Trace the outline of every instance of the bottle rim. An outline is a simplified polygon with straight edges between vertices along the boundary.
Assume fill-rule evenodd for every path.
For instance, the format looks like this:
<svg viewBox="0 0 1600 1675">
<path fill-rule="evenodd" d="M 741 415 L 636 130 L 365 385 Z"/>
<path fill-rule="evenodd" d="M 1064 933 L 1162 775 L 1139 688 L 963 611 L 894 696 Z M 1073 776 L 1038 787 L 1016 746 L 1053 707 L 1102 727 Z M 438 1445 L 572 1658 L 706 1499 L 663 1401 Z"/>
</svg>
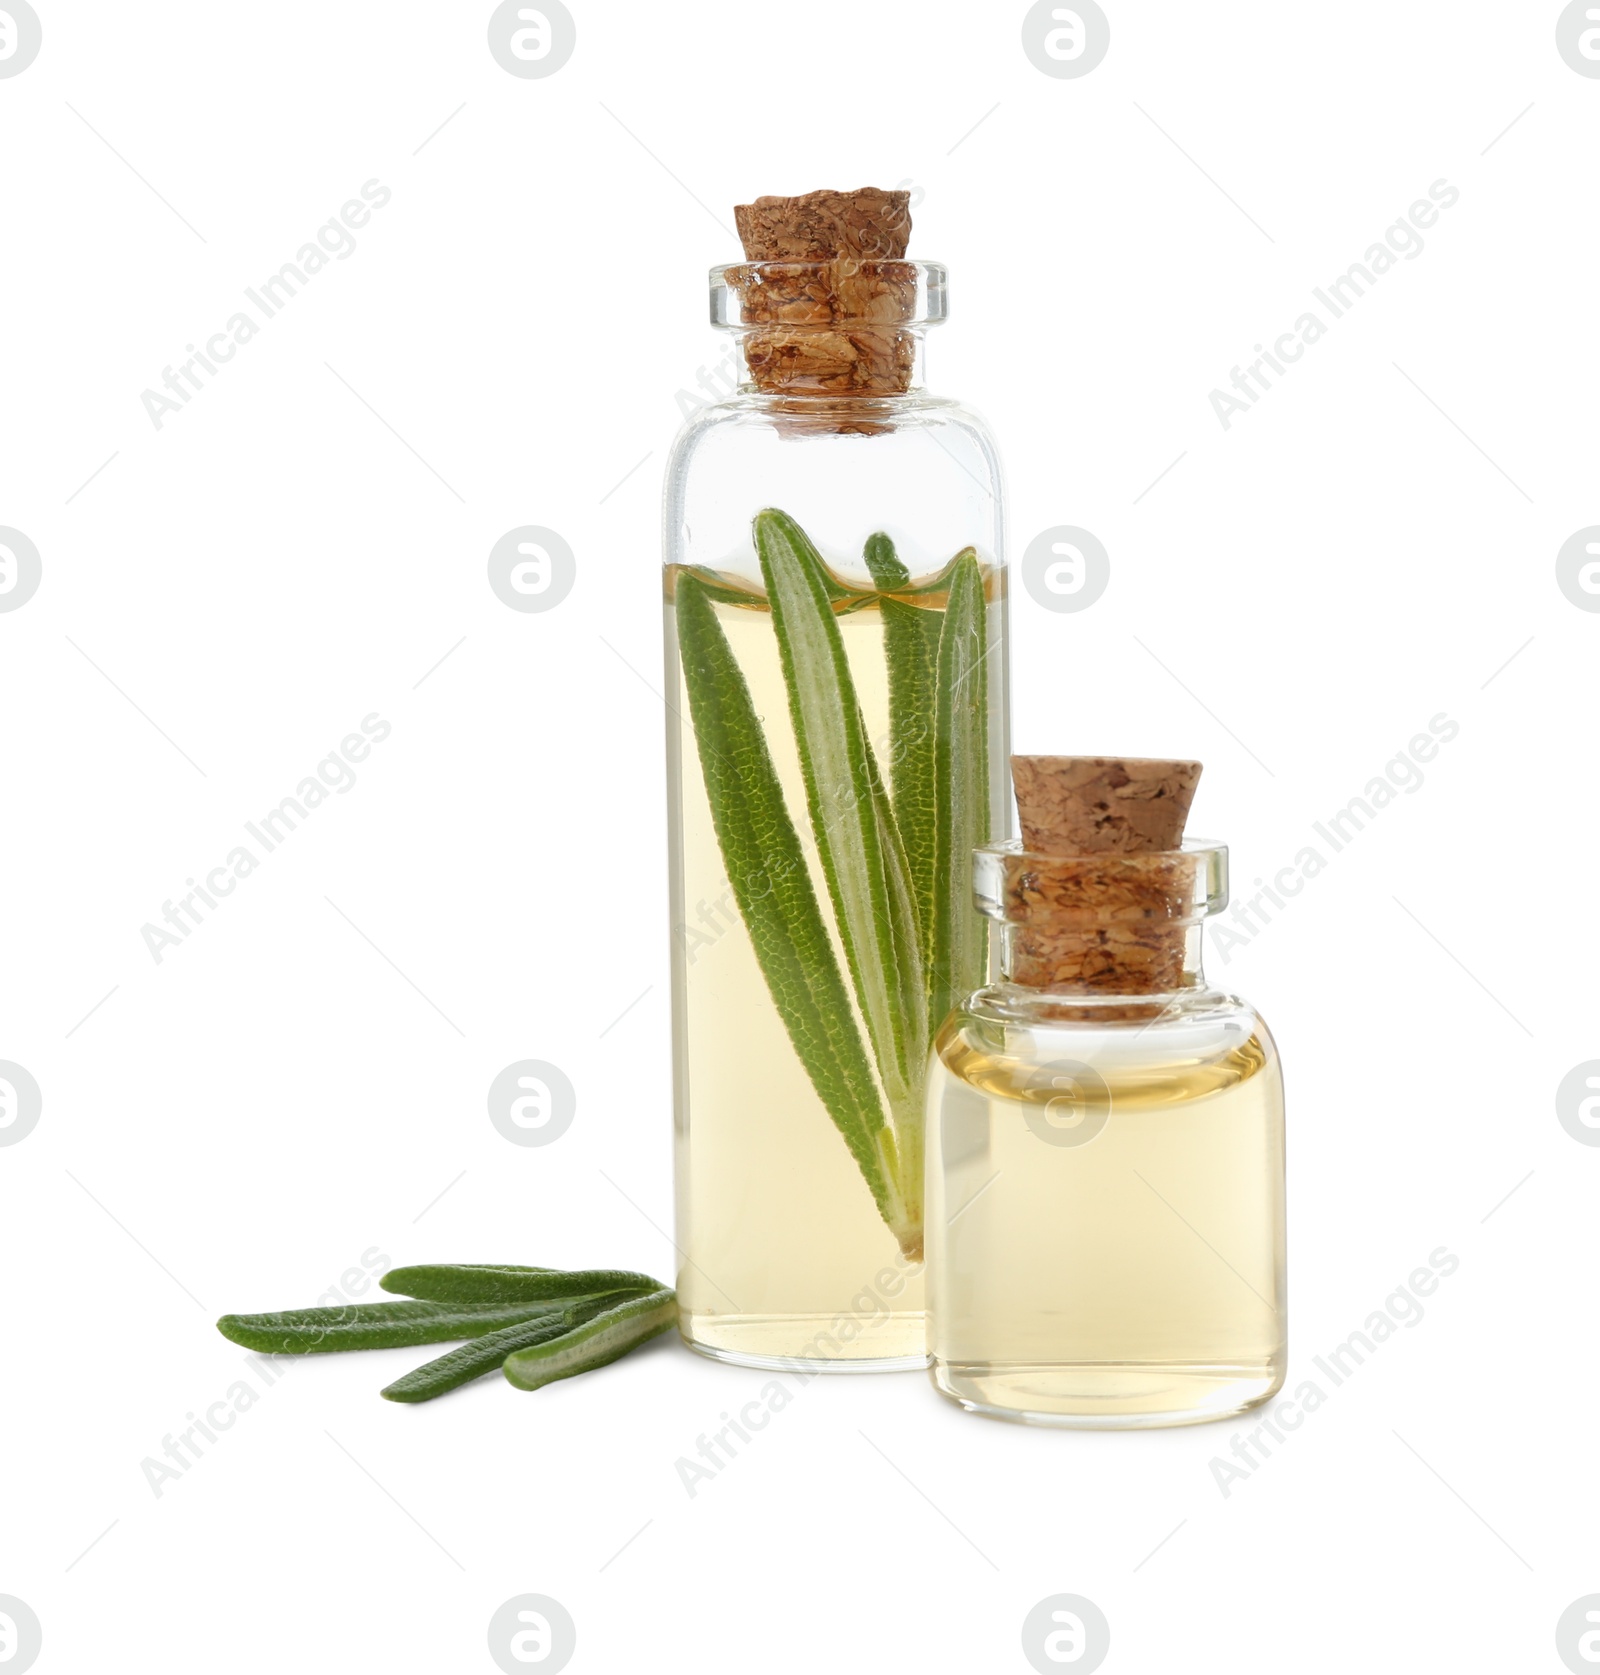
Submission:
<svg viewBox="0 0 1600 1675">
<path fill-rule="evenodd" d="M 828 261 L 769 261 L 730 263 L 713 267 L 709 272 L 711 322 L 716 328 L 741 332 L 778 327 L 790 330 L 834 330 L 843 325 L 875 326 L 891 330 L 918 329 L 943 323 L 948 318 L 948 277 L 945 265 L 937 262 L 861 256 Z M 873 305 L 858 314 L 840 304 L 841 279 L 848 294 L 851 279 Z M 819 299 L 814 318 L 799 317 L 794 298 L 811 293 Z"/>
<path fill-rule="evenodd" d="M 1085 893 L 1090 900 L 1119 899 L 1125 894 L 1117 886 L 1125 884 L 1127 899 L 1143 904 L 1132 910 L 1138 917 L 1150 916 L 1152 901 L 1160 901 L 1166 910 L 1157 916 L 1173 921 L 1192 923 L 1223 911 L 1229 900 L 1228 846 L 1202 837 L 1186 837 L 1179 849 L 1130 853 L 1109 852 L 1075 855 L 1042 854 L 1025 850 L 1020 839 L 1007 839 L 974 850 L 974 895 L 979 910 L 992 919 L 1014 922 L 1052 912 L 1039 904 L 1031 881 L 1047 881 L 1057 902 L 1072 898 L 1078 880 L 1093 886 Z M 1099 917 L 1098 909 L 1086 905 L 1087 917 Z"/>
</svg>

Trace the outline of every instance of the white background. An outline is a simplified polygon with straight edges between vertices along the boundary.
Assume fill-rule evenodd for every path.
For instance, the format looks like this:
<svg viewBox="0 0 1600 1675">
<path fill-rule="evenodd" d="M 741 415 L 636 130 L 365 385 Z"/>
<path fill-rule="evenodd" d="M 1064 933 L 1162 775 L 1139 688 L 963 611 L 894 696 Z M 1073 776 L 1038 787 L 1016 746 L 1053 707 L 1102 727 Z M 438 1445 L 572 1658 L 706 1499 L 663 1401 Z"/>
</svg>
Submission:
<svg viewBox="0 0 1600 1675">
<path fill-rule="evenodd" d="M 38 544 L 43 585 L 0 625 L 4 798 L 0 1050 L 44 1089 L 38 1129 L 0 1154 L 6 1460 L 0 1582 L 44 1623 L 43 1669 L 488 1671 L 487 1619 L 513 1593 L 553 1595 L 578 1623 L 575 1668 L 1023 1670 L 1021 1619 L 1047 1593 L 1087 1595 L 1111 1623 L 1109 1670 L 1557 1670 L 1555 1619 L 1600 1582 L 1593 1523 L 1597 1152 L 1557 1124 L 1557 1082 L 1600 1050 L 1595 1014 L 1593 682 L 1600 621 L 1557 590 L 1557 548 L 1597 521 L 1594 158 L 1600 88 L 1561 61 L 1551 2 L 1213 6 L 1110 0 L 1112 50 L 1088 76 L 1049 78 L 1022 51 L 1023 4 L 858 3 L 842 11 L 572 0 L 579 44 L 558 74 L 519 80 L 487 51 L 488 4 L 119 5 L 41 1 L 44 51 L 0 90 L 4 218 L 0 519 Z M 955 316 L 930 345 L 931 382 L 989 417 L 1008 466 L 1012 558 L 1049 525 L 1086 526 L 1111 553 L 1111 585 L 1089 611 L 1055 614 L 1016 589 L 1014 731 L 1020 749 L 1198 755 L 1207 766 L 1192 825 L 1233 844 L 1236 884 L 1276 871 L 1441 712 L 1460 737 L 1218 975 L 1262 1006 L 1285 1054 L 1290 1099 L 1292 1388 L 1441 1245 L 1460 1271 L 1227 1498 L 1209 1468 L 1240 1425 L 1111 1436 L 1027 1431 L 962 1416 L 915 1375 L 819 1379 L 691 1500 L 674 1465 L 766 1381 L 661 1345 L 600 1375 L 522 1396 L 495 1379 L 417 1410 L 375 1396 L 425 1350 L 304 1362 L 271 1390 L 210 1327 L 218 1312 L 310 1304 L 362 1256 L 673 1268 L 657 559 L 659 472 L 695 375 L 724 352 L 705 324 L 705 269 L 736 254 L 730 206 L 753 195 L 870 182 L 918 189 L 913 253 L 950 263 Z M 158 966 L 139 931 L 374 711 L 393 727 L 359 772 Z M 1254 409 L 1223 431 L 1207 397 L 1443 178 L 1461 200 Z M 393 200 L 184 410 L 155 429 L 139 398 L 374 177 Z M 489 1080 L 528 1056 L 560 1064 L 578 1088 L 577 1122 L 548 1148 L 511 1146 L 486 1117 Z M 490 545 L 527 523 L 559 530 L 576 554 L 577 584 L 551 613 L 512 612 L 485 582 Z M 245 1375 L 260 1399 L 158 1498 L 140 1463 Z"/>
</svg>

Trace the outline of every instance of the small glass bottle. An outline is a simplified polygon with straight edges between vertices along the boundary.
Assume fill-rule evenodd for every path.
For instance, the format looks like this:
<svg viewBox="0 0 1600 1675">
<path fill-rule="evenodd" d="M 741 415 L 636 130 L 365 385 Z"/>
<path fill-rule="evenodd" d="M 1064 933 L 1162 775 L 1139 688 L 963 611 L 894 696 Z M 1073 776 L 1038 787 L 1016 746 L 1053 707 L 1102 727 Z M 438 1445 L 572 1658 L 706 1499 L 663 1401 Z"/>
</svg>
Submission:
<svg viewBox="0 0 1600 1675">
<path fill-rule="evenodd" d="M 1006 980 L 976 992 L 953 1012 L 938 1038 L 929 1089 L 928 1218 L 931 1377 L 941 1393 L 974 1412 L 1037 1424 L 1107 1429 L 1178 1425 L 1226 1417 L 1267 1399 L 1282 1385 L 1286 1362 L 1283 1093 L 1279 1056 L 1264 1022 L 1246 1002 L 1208 986 L 1202 971 L 1202 920 L 1227 905 L 1227 850 L 1190 839 L 1177 851 L 1067 857 L 1026 853 L 1015 843 L 985 847 L 975 855 L 976 896 L 984 914 L 1001 925 Z"/>
<path fill-rule="evenodd" d="M 999 462 L 981 419 L 922 387 L 923 333 L 946 318 L 945 269 L 903 259 L 907 195 L 869 190 L 747 205 L 737 213 L 751 260 L 711 271 L 711 320 L 729 334 L 742 381 L 735 395 L 697 411 L 682 428 L 666 472 L 664 518 L 679 1327 L 690 1348 L 737 1364 L 867 1371 L 926 1366 L 922 1249 L 923 1087 L 931 1035 L 956 998 L 987 978 L 986 928 L 971 903 L 966 854 L 1008 830 L 1005 595 Z M 784 629 L 762 534 L 798 558 L 831 622 Z M 840 894 L 871 865 L 896 919 L 849 931 Z M 851 726 L 830 741 L 816 712 L 818 658 L 799 660 L 829 639 L 825 684 L 851 693 Z M 820 259 L 770 259 L 761 252 L 817 238 L 835 228 L 846 246 Z M 954 731 L 964 743 L 954 780 L 936 781 L 935 742 Z M 959 602 L 967 633 L 946 681 L 939 648 Z M 864 1114 L 852 1140 L 841 1126 L 841 1101 Z M 936 927 L 929 907 L 936 897 L 956 904 Z M 869 828 L 885 840 L 865 853 L 856 834 Z M 819 735 L 809 755 L 800 748 L 803 724 Z"/>
</svg>

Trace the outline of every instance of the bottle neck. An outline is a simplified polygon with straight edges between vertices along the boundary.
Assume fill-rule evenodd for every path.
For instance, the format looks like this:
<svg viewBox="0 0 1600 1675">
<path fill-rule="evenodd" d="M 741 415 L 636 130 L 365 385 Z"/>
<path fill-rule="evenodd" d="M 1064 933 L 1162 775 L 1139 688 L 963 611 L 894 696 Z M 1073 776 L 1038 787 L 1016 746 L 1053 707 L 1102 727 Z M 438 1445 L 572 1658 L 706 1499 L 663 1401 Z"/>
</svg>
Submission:
<svg viewBox="0 0 1600 1675">
<path fill-rule="evenodd" d="M 1227 903 L 1225 848 L 1193 841 L 1178 851 L 1061 856 L 1029 854 L 1013 844 L 988 846 L 975 854 L 975 894 L 981 910 L 1002 927 L 1002 967 L 1009 984 L 1049 996 L 1123 1000 L 1168 996 L 1204 987 L 1202 921 Z"/>
<path fill-rule="evenodd" d="M 925 332 L 920 326 L 883 326 L 864 321 L 843 320 L 820 327 L 779 325 L 740 329 L 737 335 L 742 394 L 774 395 L 802 402 L 832 403 L 880 400 L 918 393 L 925 385 Z"/>
<path fill-rule="evenodd" d="M 1006 924 L 1001 928 L 1000 965 L 1005 982 L 1047 996 L 1076 997 L 1093 996 L 1128 998 L 1167 995 L 1205 987 L 1202 926 L 1198 921 L 1186 924 L 1165 922 L 1136 929 L 1114 920 L 1097 925 L 1036 923 L 1030 925 Z"/>
<path fill-rule="evenodd" d="M 715 268 L 710 278 L 712 324 L 737 334 L 746 391 L 810 402 L 879 401 L 913 393 L 921 387 L 924 329 L 946 317 L 946 275 L 942 265 L 862 255 L 819 261 L 760 261 Z"/>
</svg>

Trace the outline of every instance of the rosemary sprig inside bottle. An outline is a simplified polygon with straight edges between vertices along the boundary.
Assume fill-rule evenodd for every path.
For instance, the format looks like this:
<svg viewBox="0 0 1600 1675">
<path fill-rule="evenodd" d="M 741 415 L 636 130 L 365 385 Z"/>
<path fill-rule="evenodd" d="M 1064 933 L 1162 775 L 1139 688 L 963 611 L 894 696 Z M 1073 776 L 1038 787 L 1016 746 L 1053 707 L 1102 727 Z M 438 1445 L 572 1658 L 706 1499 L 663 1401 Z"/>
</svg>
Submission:
<svg viewBox="0 0 1600 1675">
<path fill-rule="evenodd" d="M 817 1095 L 856 1161 L 880 1213 L 908 1258 L 923 1254 L 923 1097 L 929 1044 L 955 999 L 984 981 L 987 938 L 971 902 L 970 852 L 989 839 L 987 607 L 985 576 L 973 548 L 960 551 L 938 575 L 917 587 L 886 533 L 870 535 L 863 555 L 874 589 L 851 588 L 832 572 L 807 534 L 790 515 L 770 507 L 753 519 L 753 537 L 778 649 L 814 843 L 848 977 L 846 981 L 750 688 L 713 606 L 742 600 L 714 572 L 679 571 L 675 585 L 679 650 L 709 806 L 726 873 L 775 1008 Z M 882 609 L 890 711 L 890 773 L 883 773 L 872 746 L 837 619 L 871 601 Z"/>
</svg>

